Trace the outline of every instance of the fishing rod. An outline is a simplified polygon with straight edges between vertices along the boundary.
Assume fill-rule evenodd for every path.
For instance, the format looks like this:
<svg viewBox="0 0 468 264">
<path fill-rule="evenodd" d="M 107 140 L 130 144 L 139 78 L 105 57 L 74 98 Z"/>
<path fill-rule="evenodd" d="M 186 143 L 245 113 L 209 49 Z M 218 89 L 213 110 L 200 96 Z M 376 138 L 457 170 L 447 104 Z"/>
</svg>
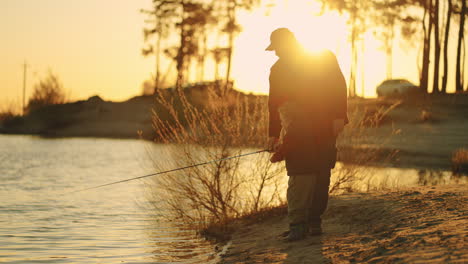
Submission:
<svg viewBox="0 0 468 264">
<path fill-rule="evenodd" d="M 267 149 L 263 149 L 265 150 L 261 150 L 243 154 L 238 155 L 205 162 L 191 165 L 174 169 L 169 170 L 150 174 L 132 178 L 122 180 L 105 184 L 100 185 L 83 189 L 65 193 L 66 194 L 76 193 L 99 188 L 126 182 L 140 179 L 158 175 L 177 171 L 195 167 L 209 164 L 217 162 L 224 161 L 236 158 L 238 158 L 250 155 L 258 154 L 260 153 L 270 151 Z"/>
</svg>

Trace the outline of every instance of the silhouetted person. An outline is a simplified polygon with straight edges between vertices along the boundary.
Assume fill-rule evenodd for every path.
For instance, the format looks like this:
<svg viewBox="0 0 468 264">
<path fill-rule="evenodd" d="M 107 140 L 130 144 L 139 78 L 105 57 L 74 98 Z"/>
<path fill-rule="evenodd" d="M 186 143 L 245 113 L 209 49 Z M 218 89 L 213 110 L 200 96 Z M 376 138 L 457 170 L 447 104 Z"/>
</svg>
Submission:
<svg viewBox="0 0 468 264">
<path fill-rule="evenodd" d="M 279 58 L 271 68 L 270 79 L 269 111 L 270 115 L 269 123 L 270 149 L 275 151 L 272 157 L 272 163 L 285 159 L 287 172 L 289 177 L 287 194 L 288 208 L 288 215 L 290 227 L 287 238 L 290 241 L 302 239 L 308 235 L 318 235 L 322 234 L 321 223 L 321 216 L 327 207 L 330 178 L 330 171 L 335 166 L 337 150 L 336 145 L 336 138 L 348 121 L 347 116 L 347 94 L 346 83 L 334 54 L 329 51 L 313 54 L 305 52 L 300 45 L 292 32 L 285 28 L 279 28 L 271 33 L 271 43 L 266 50 L 274 51 Z"/>
</svg>

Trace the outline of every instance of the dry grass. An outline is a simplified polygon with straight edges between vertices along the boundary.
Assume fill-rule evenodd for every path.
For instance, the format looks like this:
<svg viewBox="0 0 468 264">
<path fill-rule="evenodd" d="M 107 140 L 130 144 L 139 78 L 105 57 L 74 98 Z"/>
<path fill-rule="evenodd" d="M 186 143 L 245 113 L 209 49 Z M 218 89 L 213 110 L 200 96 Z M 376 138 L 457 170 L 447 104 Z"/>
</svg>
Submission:
<svg viewBox="0 0 468 264">
<path fill-rule="evenodd" d="M 468 149 L 460 149 L 456 151 L 455 151 L 452 157 L 452 170 L 455 175 L 468 175 Z"/>
<path fill-rule="evenodd" d="M 11 101 L 7 102 L 3 102 L 0 106 L 0 123 L 14 119 L 14 118 L 19 116 L 21 112 L 21 108 L 18 103 L 12 102 L 14 101 Z"/>
<path fill-rule="evenodd" d="M 370 132 L 374 129 L 377 128 L 383 123 L 390 111 L 401 105 L 401 101 L 397 101 L 387 106 L 381 106 L 375 109 L 370 110 L 367 108 L 361 109 L 357 108 L 349 113 L 349 123 L 338 139 L 338 159 L 342 162 L 333 170 L 330 187 L 330 193 L 334 193 L 353 192 L 359 189 L 356 185 L 360 182 L 367 182 L 367 190 L 378 188 L 385 188 L 381 182 L 379 186 L 371 186 L 372 174 L 372 170 L 367 166 L 371 164 L 375 164 L 393 159 L 397 153 L 396 151 L 388 151 L 383 147 L 388 141 L 392 137 L 398 134 L 398 130 L 393 129 L 387 134 L 379 139 L 379 143 L 370 147 L 366 147 L 367 138 L 374 135 Z"/>
<path fill-rule="evenodd" d="M 172 166 L 181 167 L 211 160 L 217 160 L 251 151 L 245 149 L 254 147 L 258 149 L 266 145 L 267 133 L 267 112 L 264 98 L 252 98 L 233 93 L 221 95 L 214 90 L 207 90 L 203 105 L 191 101 L 181 89 L 172 92 L 157 93 L 156 109 L 153 113 L 153 124 L 158 140 L 168 146 L 168 154 L 173 162 Z M 246 157 L 214 162 L 203 166 L 190 168 L 179 173 L 167 174 L 155 179 L 154 200 L 163 201 L 162 206 L 173 213 L 169 217 L 177 219 L 199 230 L 205 230 L 209 227 L 222 230 L 228 229 L 228 224 L 232 219 L 255 213 L 283 202 L 279 193 L 281 189 L 279 178 L 283 169 L 279 166 L 270 163 L 268 152 Z M 159 170 L 161 164 L 155 162 L 156 166 Z"/>
</svg>

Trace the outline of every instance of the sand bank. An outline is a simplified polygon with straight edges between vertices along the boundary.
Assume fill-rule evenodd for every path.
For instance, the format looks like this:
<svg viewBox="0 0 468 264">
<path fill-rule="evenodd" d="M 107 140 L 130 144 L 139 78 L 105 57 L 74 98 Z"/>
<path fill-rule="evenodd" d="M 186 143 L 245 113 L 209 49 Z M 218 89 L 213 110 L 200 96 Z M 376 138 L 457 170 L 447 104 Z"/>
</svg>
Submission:
<svg viewBox="0 0 468 264">
<path fill-rule="evenodd" d="M 310 237 L 302 241 L 287 243 L 279 235 L 288 228 L 286 214 L 272 217 L 264 222 L 252 224 L 241 223 L 232 237 L 231 244 L 220 263 L 468 263 L 468 213 L 467 200 L 468 184 L 440 186 L 409 188 L 396 191 L 348 194 L 333 197 L 324 219 L 324 232 L 322 236 Z"/>
</svg>

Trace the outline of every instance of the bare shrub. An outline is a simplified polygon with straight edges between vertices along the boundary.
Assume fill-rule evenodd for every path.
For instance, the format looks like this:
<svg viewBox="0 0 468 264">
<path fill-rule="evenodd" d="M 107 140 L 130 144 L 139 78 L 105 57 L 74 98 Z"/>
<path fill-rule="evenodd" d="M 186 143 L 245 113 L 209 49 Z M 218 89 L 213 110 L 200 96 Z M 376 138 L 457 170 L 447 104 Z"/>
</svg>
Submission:
<svg viewBox="0 0 468 264">
<path fill-rule="evenodd" d="M 281 203 L 279 192 L 279 175 L 282 168 L 269 162 L 269 153 L 263 153 L 242 158 L 222 159 L 251 151 L 253 147 L 260 148 L 266 146 L 267 132 L 267 119 L 266 98 L 246 96 L 233 91 L 221 96 L 214 89 L 205 89 L 204 102 L 194 102 L 187 94 L 190 90 L 167 90 L 158 92 L 153 117 L 153 124 L 158 140 L 170 149 L 167 156 L 174 163 L 170 166 L 181 167 L 210 160 L 220 160 L 198 167 L 193 167 L 177 173 L 163 175 L 155 179 L 154 200 L 163 201 L 163 206 L 170 209 L 172 216 L 200 229 L 214 224 L 225 228 L 230 219 L 259 211 L 266 207 Z M 161 163 L 155 162 L 156 168 L 160 169 Z"/>
<path fill-rule="evenodd" d="M 18 103 L 16 103 L 12 101 L 4 101 L 0 106 L 0 122 L 2 122 L 7 121 L 19 116 L 21 112 L 21 108 Z"/>
<path fill-rule="evenodd" d="M 48 75 L 37 83 L 34 86 L 33 94 L 32 95 L 28 102 L 27 109 L 29 113 L 45 106 L 56 104 L 61 104 L 66 102 L 66 96 L 63 85 L 60 81 L 57 75 L 56 75 L 51 71 L 49 69 Z"/>
<path fill-rule="evenodd" d="M 388 106 L 381 106 L 371 111 L 366 108 L 362 109 L 357 108 L 349 113 L 349 123 L 345 128 L 343 132 L 338 139 L 338 160 L 341 161 L 332 172 L 332 176 L 329 193 L 352 192 L 359 188 L 355 185 L 359 182 L 366 182 L 370 183 L 370 179 L 373 175 L 369 165 L 373 165 L 393 159 L 398 152 L 394 150 L 385 149 L 385 144 L 394 136 L 400 132 L 392 127 L 388 132 L 376 132 L 390 111 L 394 109 L 401 104 L 401 101 L 397 101 Z M 371 188 L 368 183 L 367 189 Z"/>
<path fill-rule="evenodd" d="M 356 189 L 354 186 L 355 182 L 362 178 L 362 168 L 354 164 L 338 164 L 333 171 L 330 185 L 329 192 L 334 194 L 344 192 L 352 192 Z"/>
<path fill-rule="evenodd" d="M 459 149 L 453 153 L 452 158 L 452 171 L 454 175 L 468 175 L 468 150 L 466 149 Z"/>
</svg>

